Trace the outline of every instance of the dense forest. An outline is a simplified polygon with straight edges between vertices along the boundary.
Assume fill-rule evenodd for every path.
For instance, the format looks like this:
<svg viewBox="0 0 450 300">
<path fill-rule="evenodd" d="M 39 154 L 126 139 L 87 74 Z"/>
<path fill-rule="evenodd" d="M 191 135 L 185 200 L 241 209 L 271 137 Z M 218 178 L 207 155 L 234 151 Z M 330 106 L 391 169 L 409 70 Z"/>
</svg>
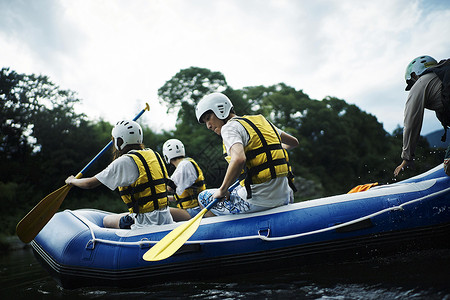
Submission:
<svg viewBox="0 0 450 300">
<path fill-rule="evenodd" d="M 142 123 L 145 145 L 161 153 L 162 144 L 169 138 L 179 138 L 185 145 L 187 154 L 195 159 L 205 172 L 207 187 L 218 187 L 223 176 L 227 164 L 223 158 L 220 138 L 196 122 L 194 106 L 206 94 L 220 90 L 231 99 L 238 115 L 253 114 L 262 114 L 283 130 L 297 137 L 301 145 L 289 152 L 298 191 L 295 196 L 297 202 L 319 197 L 345 193 L 356 185 L 371 182 L 386 184 L 393 182 L 393 170 L 400 162 L 402 128 L 398 128 L 391 134 L 385 131 L 374 115 L 367 113 L 341 99 L 330 97 L 319 100 L 312 99 L 302 91 L 281 83 L 270 86 L 253 86 L 235 90 L 229 86 L 223 74 L 203 68 L 193 67 L 179 71 L 158 90 L 159 101 L 169 110 L 178 114 L 175 129 L 171 131 L 156 132 Z M 90 120 L 86 115 L 75 113 L 74 105 L 80 101 L 74 91 L 62 90 L 46 76 L 21 74 L 4 67 L 0 73 L 0 183 L 1 215 L 3 226 L 1 231 L 3 235 L 14 235 L 16 223 L 45 196 L 63 185 L 68 175 L 77 174 L 111 139 L 112 124 L 101 120 Z M 100 187 L 93 191 L 72 189 L 60 209 L 95 208 L 117 212 L 125 211 L 125 206 L 117 194 L 104 187 Z M 432 152 L 425 139 L 421 138 L 414 169 L 403 171 L 397 180 L 412 176 L 439 164 L 443 160 L 444 150 Z M 84 176 L 93 176 L 110 162 L 111 155 L 103 155 Z M 174 170 L 169 167 L 169 174 Z"/>
</svg>

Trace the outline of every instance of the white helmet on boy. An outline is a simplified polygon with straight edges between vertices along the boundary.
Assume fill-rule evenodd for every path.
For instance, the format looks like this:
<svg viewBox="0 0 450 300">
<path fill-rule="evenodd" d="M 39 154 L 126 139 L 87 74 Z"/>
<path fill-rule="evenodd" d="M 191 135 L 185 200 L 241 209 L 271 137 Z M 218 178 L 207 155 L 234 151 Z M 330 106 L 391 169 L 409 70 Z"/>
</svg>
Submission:
<svg viewBox="0 0 450 300">
<path fill-rule="evenodd" d="M 112 131 L 112 135 L 114 139 L 114 145 L 117 150 L 121 151 L 126 145 L 135 144 L 141 144 L 143 140 L 143 134 L 142 129 L 140 125 L 134 121 L 124 120 L 117 122 Z"/>
<path fill-rule="evenodd" d="M 199 123 L 204 123 L 202 119 L 202 115 L 211 110 L 216 116 L 216 117 L 222 120 L 228 117 L 229 113 L 233 107 L 232 103 L 228 97 L 221 93 L 213 93 L 206 96 L 200 100 L 196 107 L 196 116 Z"/>
<path fill-rule="evenodd" d="M 185 155 L 185 149 L 183 144 L 180 140 L 176 139 L 168 139 L 163 145 L 163 155 L 165 160 L 167 164 L 170 164 L 170 160 L 177 157 L 184 157 Z"/>
</svg>

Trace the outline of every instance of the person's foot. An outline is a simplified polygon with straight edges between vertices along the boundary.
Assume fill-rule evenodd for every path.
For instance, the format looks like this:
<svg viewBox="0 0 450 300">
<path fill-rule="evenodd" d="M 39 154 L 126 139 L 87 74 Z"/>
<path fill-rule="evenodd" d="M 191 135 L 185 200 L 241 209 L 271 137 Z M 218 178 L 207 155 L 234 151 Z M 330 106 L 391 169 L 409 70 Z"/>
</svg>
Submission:
<svg viewBox="0 0 450 300">
<path fill-rule="evenodd" d="M 450 176 L 450 170 L 449 166 L 450 162 L 450 158 L 446 158 L 445 160 L 444 158 L 444 170 L 446 174 Z"/>
<path fill-rule="evenodd" d="M 449 166 L 450 162 L 450 145 L 449 145 L 446 151 L 444 159 L 444 170 L 446 174 L 450 176 L 450 170 Z"/>
</svg>

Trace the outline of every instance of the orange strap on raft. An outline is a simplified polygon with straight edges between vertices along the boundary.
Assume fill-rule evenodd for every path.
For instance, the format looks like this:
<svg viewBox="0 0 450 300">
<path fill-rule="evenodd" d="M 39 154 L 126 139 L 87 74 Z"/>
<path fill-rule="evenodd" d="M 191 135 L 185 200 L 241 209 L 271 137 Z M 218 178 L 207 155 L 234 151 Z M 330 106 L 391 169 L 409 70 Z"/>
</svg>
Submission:
<svg viewBox="0 0 450 300">
<path fill-rule="evenodd" d="M 378 182 L 374 182 L 376 183 L 371 183 L 367 184 L 359 185 L 351 189 L 347 194 L 359 192 L 365 191 L 369 189 L 374 186 L 378 185 Z"/>
</svg>

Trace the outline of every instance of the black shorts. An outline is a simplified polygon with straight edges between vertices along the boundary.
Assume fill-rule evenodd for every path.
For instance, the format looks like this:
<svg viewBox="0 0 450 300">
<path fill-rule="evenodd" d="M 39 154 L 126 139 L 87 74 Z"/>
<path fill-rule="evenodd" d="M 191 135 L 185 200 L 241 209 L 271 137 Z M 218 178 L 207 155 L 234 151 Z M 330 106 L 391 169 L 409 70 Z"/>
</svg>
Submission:
<svg viewBox="0 0 450 300">
<path fill-rule="evenodd" d="M 131 229 L 131 225 L 134 224 L 134 217 L 133 219 L 130 215 L 126 215 L 126 216 L 121 217 L 119 224 L 119 228 L 122 229 Z"/>
</svg>

